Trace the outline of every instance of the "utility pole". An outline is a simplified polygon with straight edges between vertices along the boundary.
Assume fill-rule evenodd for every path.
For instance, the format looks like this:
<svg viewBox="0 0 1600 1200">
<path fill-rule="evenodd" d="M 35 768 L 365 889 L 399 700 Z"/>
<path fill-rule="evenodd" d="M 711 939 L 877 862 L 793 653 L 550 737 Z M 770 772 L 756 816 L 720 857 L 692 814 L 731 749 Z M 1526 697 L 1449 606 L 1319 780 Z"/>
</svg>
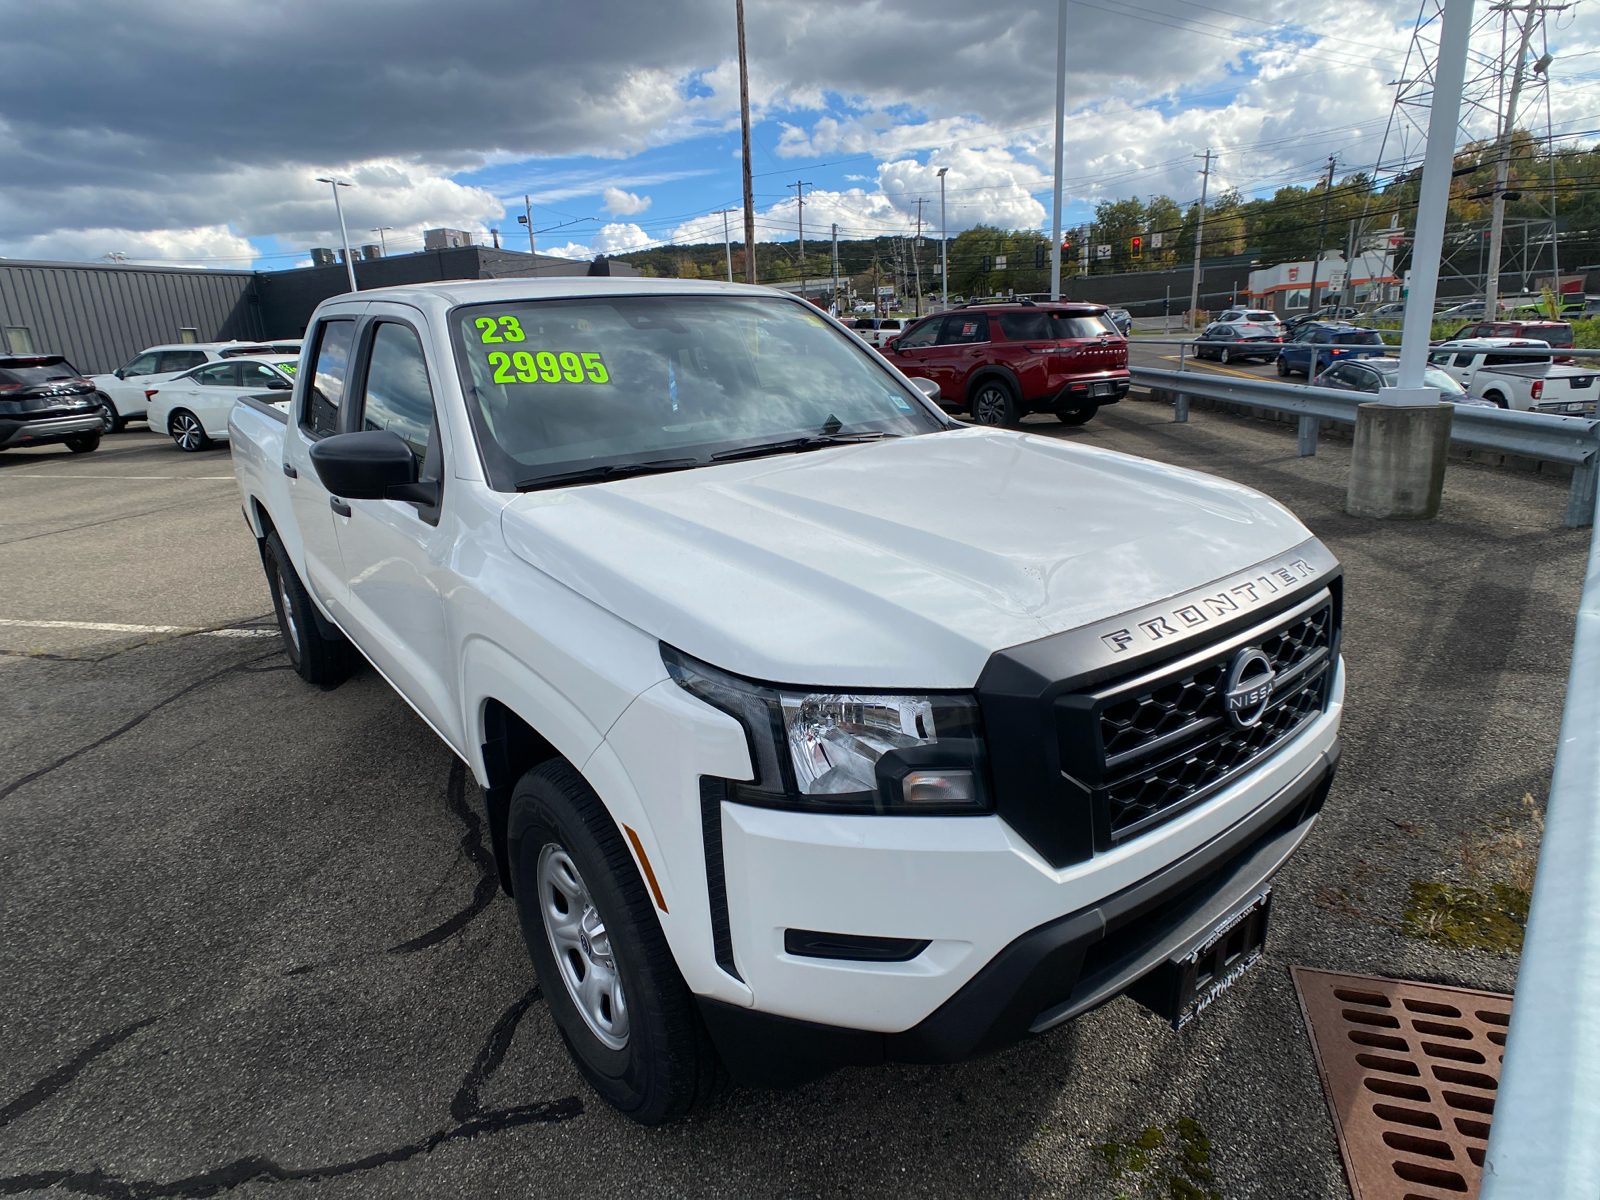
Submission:
<svg viewBox="0 0 1600 1200">
<path fill-rule="evenodd" d="M 920 261 L 918 253 L 921 244 L 922 218 L 922 207 L 925 201 L 922 197 L 917 199 L 917 232 L 912 247 L 912 256 L 914 283 L 916 290 L 914 313 L 917 317 L 921 317 L 922 291 L 920 280 Z"/>
<path fill-rule="evenodd" d="M 1058 11 L 1054 170 L 1053 186 L 1051 276 L 1050 299 L 1056 301 L 1060 300 L 1061 282 L 1061 222 L 1062 208 L 1065 96 L 1067 0 L 1059 0 Z"/>
<path fill-rule="evenodd" d="M 378 232 L 380 235 L 380 246 L 381 252 L 386 258 L 386 241 L 384 234 L 388 231 L 392 231 L 392 227 L 376 227 L 369 230 L 371 232 Z"/>
<path fill-rule="evenodd" d="M 837 310 L 835 315 L 839 315 L 843 310 L 840 302 L 839 289 L 838 224 L 833 223 L 831 227 L 832 249 L 831 261 L 832 271 L 833 306 Z"/>
<path fill-rule="evenodd" d="M 740 89 L 743 196 L 745 239 L 745 266 L 746 282 L 752 284 L 757 282 L 755 250 L 755 218 L 754 214 L 751 165 L 751 146 L 747 64 L 743 0 L 735 0 L 736 12 Z"/>
<path fill-rule="evenodd" d="M 1328 207 L 1333 183 L 1333 178 L 1336 162 L 1336 155 L 1329 155 L 1328 162 L 1328 170 L 1324 196 L 1321 208 L 1321 214 L 1317 252 L 1314 258 L 1308 301 L 1308 312 L 1317 311 L 1316 292 L 1321 257 L 1325 243 Z"/>
<path fill-rule="evenodd" d="M 937 173 L 940 185 L 941 215 L 941 245 L 940 249 L 941 285 L 941 301 L 943 309 L 948 310 L 949 304 L 946 213 L 945 200 L 945 179 L 949 167 L 939 168 Z"/>
<path fill-rule="evenodd" d="M 1191 301 L 1188 320 L 1189 332 L 1194 333 L 1202 271 L 1201 264 L 1201 255 L 1203 240 L 1203 229 L 1209 177 L 1209 167 L 1213 154 L 1208 147 L 1203 156 L 1204 162 L 1202 173 L 1202 191 L 1200 199 L 1199 212 L 1193 250 L 1194 254 Z"/>
<path fill-rule="evenodd" d="M 1498 278 L 1501 263 L 1505 196 L 1509 169 L 1509 159 L 1517 105 L 1524 82 L 1528 46 L 1537 22 L 1541 24 L 1547 11 L 1562 11 L 1567 5 L 1556 6 L 1529 0 L 1524 10 L 1526 16 L 1519 34 L 1513 77 L 1505 112 L 1500 125 L 1493 190 L 1489 252 L 1485 285 L 1485 320 L 1495 320 L 1498 313 Z M 1499 7 L 1506 14 L 1515 11 L 1515 7 L 1508 3 Z"/>
<path fill-rule="evenodd" d="M 525 194 L 525 211 L 524 222 L 527 226 L 529 241 L 529 251 L 530 255 L 536 254 L 535 245 L 535 235 L 531 220 L 531 201 L 529 196 Z"/>
<path fill-rule="evenodd" d="M 733 271 L 731 259 L 731 236 L 729 224 L 729 215 L 736 210 L 730 209 L 717 210 L 713 215 L 722 215 L 724 219 L 725 247 L 728 281 L 733 282 Z"/>
<path fill-rule="evenodd" d="M 353 186 L 349 183 L 332 178 L 318 177 L 316 181 L 331 184 L 340 226 L 345 261 L 351 293 L 358 290 L 346 225 L 342 212 L 342 207 L 339 197 L 339 188 Z"/>
<path fill-rule="evenodd" d="M 803 192 L 804 186 L 812 186 L 809 181 L 799 181 L 787 187 L 797 188 L 797 215 L 799 246 L 799 266 L 801 286 L 800 296 L 804 297 L 806 288 L 806 273 L 805 250 L 803 227 L 803 209 L 804 203 Z"/>
<path fill-rule="evenodd" d="M 873 292 L 872 300 L 874 317 L 880 316 L 879 307 L 880 266 L 878 257 L 875 252 L 872 266 Z"/>
</svg>

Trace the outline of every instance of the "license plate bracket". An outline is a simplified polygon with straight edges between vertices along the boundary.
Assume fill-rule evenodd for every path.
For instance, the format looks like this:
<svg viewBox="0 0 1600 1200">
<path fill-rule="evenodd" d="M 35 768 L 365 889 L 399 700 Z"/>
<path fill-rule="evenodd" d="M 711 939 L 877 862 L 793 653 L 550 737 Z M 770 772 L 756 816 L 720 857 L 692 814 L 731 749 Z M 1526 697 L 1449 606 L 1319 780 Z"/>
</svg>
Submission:
<svg viewBox="0 0 1600 1200">
<path fill-rule="evenodd" d="M 1191 942 L 1127 990 L 1130 997 L 1171 1022 L 1174 1029 L 1181 1029 L 1199 1015 L 1262 957 L 1273 890 L 1266 886 L 1197 939 Z"/>
</svg>

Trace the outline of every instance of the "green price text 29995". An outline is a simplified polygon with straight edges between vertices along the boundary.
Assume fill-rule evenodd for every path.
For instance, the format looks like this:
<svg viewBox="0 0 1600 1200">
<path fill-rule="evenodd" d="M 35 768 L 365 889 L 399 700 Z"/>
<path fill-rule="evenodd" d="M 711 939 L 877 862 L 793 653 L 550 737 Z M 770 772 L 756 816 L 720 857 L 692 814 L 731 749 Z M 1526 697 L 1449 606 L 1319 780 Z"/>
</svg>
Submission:
<svg viewBox="0 0 1600 1200">
<path fill-rule="evenodd" d="M 564 352 L 542 351 L 535 353 L 524 351 L 512 352 L 490 351 L 486 359 L 493 370 L 493 381 L 497 383 L 516 383 L 557 382 L 602 384 L 609 382 L 609 374 L 598 352 Z"/>
</svg>

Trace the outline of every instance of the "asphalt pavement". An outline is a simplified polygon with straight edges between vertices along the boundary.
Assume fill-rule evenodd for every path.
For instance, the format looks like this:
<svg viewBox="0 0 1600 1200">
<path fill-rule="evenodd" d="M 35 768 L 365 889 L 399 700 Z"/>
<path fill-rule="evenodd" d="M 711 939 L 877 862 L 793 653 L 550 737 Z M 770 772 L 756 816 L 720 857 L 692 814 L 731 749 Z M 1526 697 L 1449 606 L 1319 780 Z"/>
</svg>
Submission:
<svg viewBox="0 0 1600 1200">
<path fill-rule="evenodd" d="M 667 1196 L 1167 1196 L 1181 1149 L 1215 1176 L 1201 1189 L 1230 1197 L 1346 1196 L 1337 1150 L 1287 969 L 1289 963 L 1509 991 L 1517 961 L 1507 948 L 1466 948 L 1417 934 L 1416 885 L 1467 885 L 1528 850 L 1535 828 L 1521 797 L 1545 795 L 1589 531 L 1561 528 L 1562 482 L 1453 461 L 1438 521 L 1385 524 L 1342 513 L 1349 444 L 1327 438 L 1316 458 L 1295 458 L 1293 428 L 1202 411 L 1176 426 L 1167 407 L 1130 399 L 1075 430 L 1035 417 L 1029 430 L 1215 472 L 1279 497 L 1331 546 L 1347 567 L 1348 702 L 1342 770 L 1318 827 L 1278 881 L 1266 958 L 1192 1025 L 1177 1033 L 1126 998 L 994 1058 L 956 1066 L 849 1069 L 795 1092 L 733 1091 L 702 1117 L 664 1129 L 637 1128 L 599 1103 L 567 1061 L 521 943 L 513 906 L 495 890 L 475 785 L 452 756 L 369 668 L 330 693 L 306 687 L 286 668 L 224 448 L 188 456 L 143 430 L 111 437 L 91 456 L 46 450 L 0 454 L 0 1195 L 128 1197 Z"/>
</svg>

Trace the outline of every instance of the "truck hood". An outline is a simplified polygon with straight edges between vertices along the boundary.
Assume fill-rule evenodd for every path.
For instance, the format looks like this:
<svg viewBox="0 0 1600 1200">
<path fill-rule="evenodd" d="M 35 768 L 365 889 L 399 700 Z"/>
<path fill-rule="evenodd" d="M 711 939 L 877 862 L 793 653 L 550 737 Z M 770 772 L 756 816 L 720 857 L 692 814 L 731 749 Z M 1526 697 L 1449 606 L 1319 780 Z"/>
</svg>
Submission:
<svg viewBox="0 0 1600 1200">
<path fill-rule="evenodd" d="M 971 428 L 521 495 L 502 510 L 502 530 L 511 552 L 627 622 L 724 670 L 768 681 L 834 687 L 961 688 L 973 686 L 991 652 L 1107 618 L 1195 588 L 1292 548 L 1312 536 L 1286 509 L 1266 496 L 1237 484 L 1126 455 L 1017 432 Z"/>
</svg>

